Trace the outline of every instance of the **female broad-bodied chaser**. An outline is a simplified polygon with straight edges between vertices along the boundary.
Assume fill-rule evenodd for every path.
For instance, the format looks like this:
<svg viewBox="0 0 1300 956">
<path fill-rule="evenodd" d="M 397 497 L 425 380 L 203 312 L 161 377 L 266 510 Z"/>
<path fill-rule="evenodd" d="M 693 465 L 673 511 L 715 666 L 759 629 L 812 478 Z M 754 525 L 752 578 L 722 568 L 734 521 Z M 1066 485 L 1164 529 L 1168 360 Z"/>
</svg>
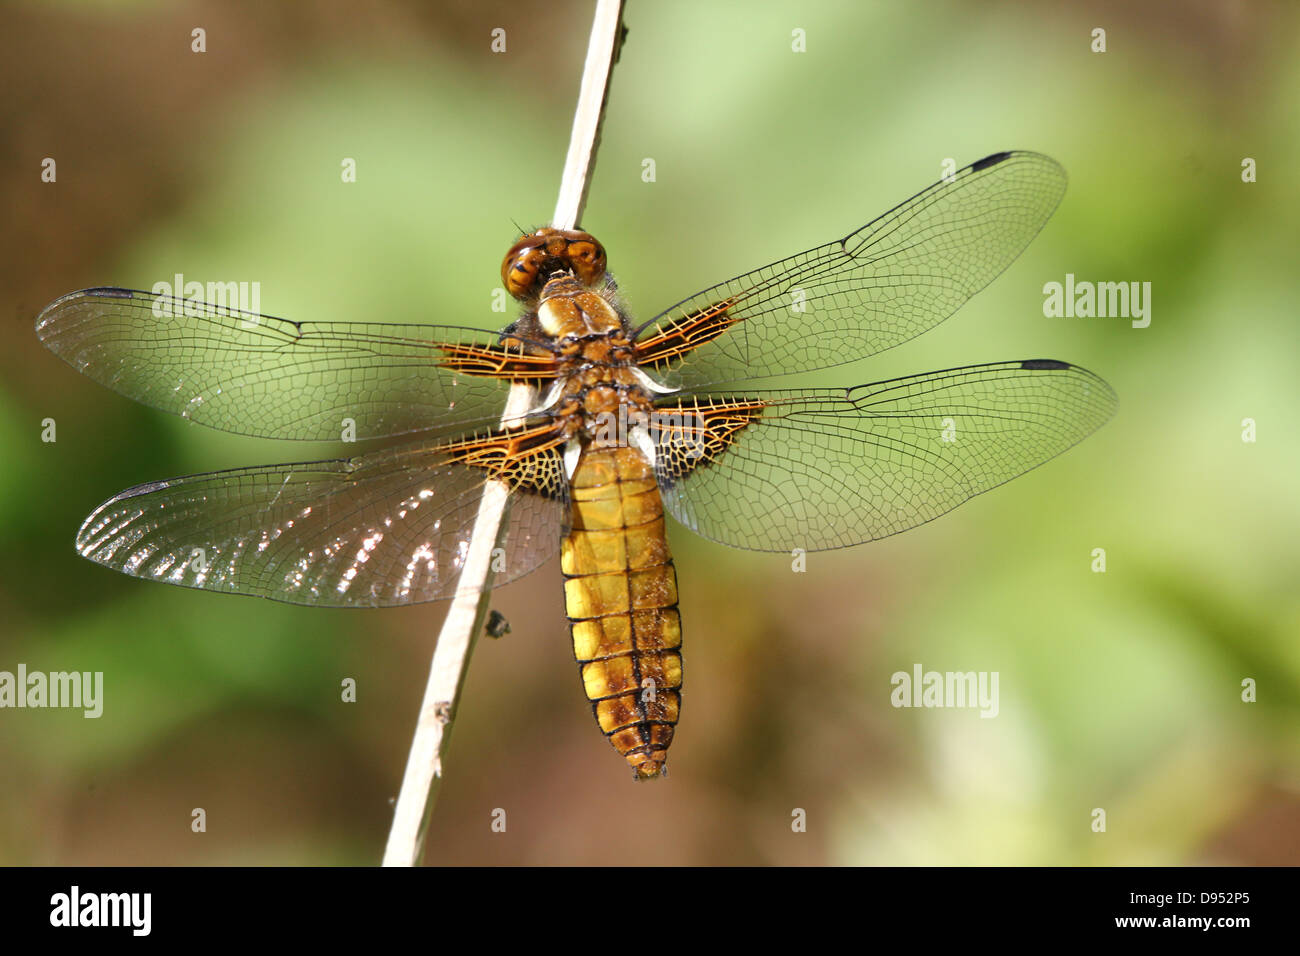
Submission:
<svg viewBox="0 0 1300 956">
<path fill-rule="evenodd" d="M 294 322 L 198 301 L 105 287 L 72 293 L 46 307 L 35 326 L 43 343 L 82 373 L 132 399 L 218 429 L 275 439 L 338 440 L 347 426 L 359 441 L 409 435 L 408 440 L 346 459 L 230 470 L 142 484 L 107 500 L 86 519 L 75 542 L 81 555 L 126 574 L 196 588 L 319 606 L 379 607 L 452 597 L 486 484 L 499 479 L 512 489 L 495 580 L 508 583 L 560 551 L 574 653 L 600 728 L 642 779 L 661 775 L 678 718 L 682 678 L 677 583 L 665 535 L 664 512 L 708 539 L 739 548 L 772 551 L 833 549 L 881 538 L 921 524 L 1063 452 L 1102 425 L 1115 411 L 1115 393 L 1094 373 L 1060 360 L 1030 359 L 962 367 L 841 389 L 758 390 L 739 383 L 852 362 L 901 344 L 943 321 L 1010 264 L 1050 217 L 1066 189 L 1063 168 L 1042 154 L 1007 152 L 986 157 L 925 190 L 849 235 L 707 289 L 641 323 L 631 320 L 606 269 L 606 250 L 586 232 L 542 228 L 513 244 L 502 266 L 503 281 L 525 311 L 498 335 L 449 326 L 347 322 Z M 505 390 L 514 382 L 536 386 L 537 404 L 518 421 L 500 421 Z"/>
</svg>

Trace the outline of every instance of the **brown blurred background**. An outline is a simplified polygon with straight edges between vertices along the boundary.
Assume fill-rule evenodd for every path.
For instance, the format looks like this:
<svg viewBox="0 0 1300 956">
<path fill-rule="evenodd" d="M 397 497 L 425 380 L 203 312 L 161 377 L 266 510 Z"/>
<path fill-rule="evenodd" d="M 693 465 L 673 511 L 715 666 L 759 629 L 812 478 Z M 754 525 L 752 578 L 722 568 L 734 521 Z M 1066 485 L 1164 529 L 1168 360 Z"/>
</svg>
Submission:
<svg viewBox="0 0 1300 956">
<path fill-rule="evenodd" d="M 850 231 L 938 178 L 942 164 L 1018 147 L 1053 154 L 1072 175 L 1065 203 L 1019 263 L 939 330 L 868 363 L 800 381 L 846 384 L 960 364 L 1048 355 L 1094 368 L 1120 393 L 1120 416 L 1070 454 L 926 527 L 870 546 L 810 556 L 806 574 L 792 574 L 788 557 L 733 552 L 673 528 L 685 631 L 684 710 L 666 781 L 638 786 L 593 724 L 571 656 L 556 562 L 493 595 L 514 632 L 478 643 L 428 841 L 428 862 L 661 864 L 1300 863 L 1300 598 L 1296 327 L 1300 40 L 1295 6 L 1279 3 L 653 3 L 633 1 L 584 224 L 603 240 L 634 313 L 646 318 L 698 288 Z M 593 5 L 573 3 L 7 3 L 0 11 L 3 347 L 0 351 L 0 670 L 104 670 L 106 713 L 0 710 L 0 864 L 367 864 L 379 861 L 443 607 L 357 612 L 314 610 L 163 587 L 111 574 L 73 553 L 74 531 L 96 503 L 131 484 L 178 474 L 332 454 L 205 431 L 112 395 L 45 352 L 31 330 L 36 313 L 57 295 L 96 284 L 145 288 L 172 275 L 259 280 L 263 312 L 290 317 L 503 325 L 490 306 L 500 260 L 517 227 L 543 224 L 554 203 Z M 1001 714 L 893 709 L 889 676 L 913 667 L 1000 672 Z M 1153 323 L 1043 317 L 1041 286 L 1070 272 L 1089 280 L 1153 282 Z M 1258 160 L 1259 182 L 1241 183 L 1242 157 Z M 342 158 L 357 159 L 358 183 L 340 183 Z M 1258 680 L 1259 702 L 1240 702 L 1242 679 Z M 192 808 L 206 808 L 208 833 L 190 832 Z M 339 702 L 345 677 L 359 682 L 358 703 Z M 58 443 L 39 441 L 44 418 L 58 421 Z M 1242 419 L 1258 421 L 1259 441 L 1240 441 Z M 43 158 L 57 160 L 57 183 L 40 181 Z M 189 51 L 194 27 L 206 30 L 207 53 Z M 808 812 L 807 833 L 790 831 L 795 807 Z M 1107 833 L 1090 830 L 1095 807 L 1107 809 Z M 1107 53 L 1089 50 L 1096 27 L 1107 30 Z M 1108 553 L 1106 574 L 1089 570 L 1096 547 Z M 791 52 L 793 29 L 807 31 L 807 53 Z M 506 29 L 507 52 L 490 52 L 495 27 Z M 494 809 L 507 811 L 506 833 L 490 830 Z"/>
</svg>

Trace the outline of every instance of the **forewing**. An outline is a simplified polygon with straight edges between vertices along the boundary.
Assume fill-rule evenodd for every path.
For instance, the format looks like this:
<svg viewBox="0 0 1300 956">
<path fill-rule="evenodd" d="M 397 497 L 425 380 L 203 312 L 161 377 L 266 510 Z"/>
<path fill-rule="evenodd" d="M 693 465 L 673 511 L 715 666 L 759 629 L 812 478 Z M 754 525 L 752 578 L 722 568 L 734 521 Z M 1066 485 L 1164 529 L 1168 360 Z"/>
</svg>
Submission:
<svg viewBox="0 0 1300 956">
<path fill-rule="evenodd" d="M 350 421 L 356 439 L 390 436 L 452 424 L 494 422 L 498 419 L 511 380 L 543 382 L 555 372 L 553 356 L 525 356 L 519 347 L 505 348 L 494 334 L 452 327 L 358 322 L 293 322 L 215 304 L 121 289 L 90 289 L 64 296 L 47 307 L 37 320 L 37 333 L 47 347 L 88 377 L 137 401 L 225 431 L 276 439 L 341 440 Z"/>
<path fill-rule="evenodd" d="M 77 548 L 83 556 L 126 574 L 204 590 L 260 596 L 290 603 L 319 606 L 375 607 L 411 604 L 452 597 L 455 593 L 487 479 L 504 474 L 513 486 L 500 553 L 494 556 L 495 584 L 502 584 L 528 573 L 556 552 L 567 513 L 567 491 L 560 455 L 550 446 L 506 458 L 508 442 L 493 435 L 452 446 L 419 443 L 350 459 L 231 470 L 150 483 L 132 488 L 104 503 L 86 520 L 77 537 Z M 481 466 L 492 458 L 492 447 L 506 468 Z M 473 456 L 479 465 L 463 463 Z"/>
<path fill-rule="evenodd" d="M 840 390 L 766 391 L 739 397 L 700 395 L 660 402 L 659 420 L 678 423 L 657 430 L 656 466 L 665 508 L 684 525 L 713 540 L 736 547 L 766 551 L 813 550 L 843 547 L 891 535 L 924 523 L 1060 454 L 1101 426 L 1114 412 L 1117 398 L 1105 381 L 1081 367 L 1050 360 L 1027 360 L 954 369 Z"/>
<path fill-rule="evenodd" d="M 1026 151 L 992 155 L 933 185 L 852 234 L 725 282 L 680 302 L 641 327 L 637 342 L 639 357 L 670 386 L 686 389 L 820 369 L 858 360 L 905 342 L 940 323 L 1008 267 L 1040 230 L 1059 203 L 1067 184 L 1063 168 L 1051 158 Z"/>
</svg>

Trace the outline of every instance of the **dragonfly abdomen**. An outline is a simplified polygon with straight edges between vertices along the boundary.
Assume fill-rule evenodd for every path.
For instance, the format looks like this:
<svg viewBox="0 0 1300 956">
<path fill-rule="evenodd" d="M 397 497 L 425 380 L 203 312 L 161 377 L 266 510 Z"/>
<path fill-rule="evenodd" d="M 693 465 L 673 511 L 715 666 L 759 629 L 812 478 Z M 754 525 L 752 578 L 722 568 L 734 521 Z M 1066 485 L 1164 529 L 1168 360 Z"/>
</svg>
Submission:
<svg viewBox="0 0 1300 956">
<path fill-rule="evenodd" d="M 661 775 L 679 713 L 681 683 L 680 630 L 675 572 L 666 541 L 663 508 L 652 467 L 637 449 L 623 446 L 587 448 L 571 481 L 572 529 L 563 541 L 562 556 L 567 612 L 577 661 L 600 728 L 642 779 Z"/>
</svg>

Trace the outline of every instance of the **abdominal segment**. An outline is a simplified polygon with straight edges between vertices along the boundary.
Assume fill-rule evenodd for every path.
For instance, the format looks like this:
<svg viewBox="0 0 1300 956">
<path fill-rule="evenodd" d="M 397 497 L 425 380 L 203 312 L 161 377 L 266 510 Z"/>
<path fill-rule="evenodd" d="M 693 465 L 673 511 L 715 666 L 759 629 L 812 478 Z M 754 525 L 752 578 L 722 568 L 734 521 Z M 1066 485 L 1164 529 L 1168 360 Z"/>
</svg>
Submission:
<svg viewBox="0 0 1300 956">
<path fill-rule="evenodd" d="M 561 545 L 566 603 L 576 658 L 600 728 L 629 763 L 639 779 L 661 775 L 679 712 L 681 683 L 680 630 L 675 573 L 666 542 L 662 502 L 651 466 L 637 449 L 623 446 L 587 448 L 571 481 L 572 529 Z"/>
</svg>

